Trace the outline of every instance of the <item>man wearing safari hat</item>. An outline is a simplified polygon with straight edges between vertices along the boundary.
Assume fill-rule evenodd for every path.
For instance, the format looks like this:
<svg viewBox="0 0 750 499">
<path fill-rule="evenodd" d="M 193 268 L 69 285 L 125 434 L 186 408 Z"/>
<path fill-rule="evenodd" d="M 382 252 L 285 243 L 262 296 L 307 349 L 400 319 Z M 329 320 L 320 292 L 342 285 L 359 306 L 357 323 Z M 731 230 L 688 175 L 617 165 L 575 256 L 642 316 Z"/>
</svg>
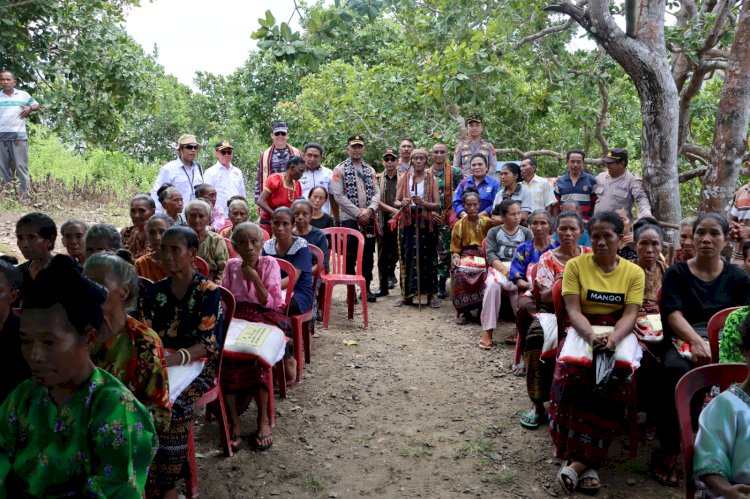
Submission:
<svg viewBox="0 0 750 499">
<path fill-rule="evenodd" d="M 635 201 L 638 205 L 638 217 L 651 216 L 651 207 L 641 179 L 627 170 L 628 158 L 627 150 L 618 148 L 611 148 L 603 160 L 608 171 L 600 173 L 596 178 L 596 186 L 594 192 L 596 196 L 596 203 L 594 207 L 594 213 L 624 209 L 632 219 L 632 208 Z"/>
<path fill-rule="evenodd" d="M 497 160 L 495 149 L 491 143 L 482 139 L 483 129 L 483 125 L 482 116 L 476 112 L 472 112 L 467 119 L 467 130 L 469 139 L 460 141 L 455 148 L 453 162 L 453 167 L 459 168 L 464 179 L 466 179 L 472 176 L 470 162 L 473 155 L 478 153 L 484 155 L 488 160 L 489 169 L 487 173 L 494 173 L 495 171 Z"/>
<path fill-rule="evenodd" d="M 232 164 L 234 156 L 234 147 L 226 140 L 222 140 L 215 145 L 215 154 L 217 162 L 205 171 L 204 182 L 213 186 L 216 190 L 216 205 L 221 211 L 226 219 L 229 215 L 229 210 L 227 206 L 227 201 L 233 196 L 239 195 L 246 196 L 246 188 L 241 170 Z"/>
<path fill-rule="evenodd" d="M 376 295 L 370 291 L 369 287 L 373 277 L 374 252 L 376 244 L 377 226 L 375 218 L 378 209 L 381 194 L 374 169 L 364 162 L 365 140 L 362 135 L 354 135 L 348 138 L 347 150 L 349 157 L 334 168 L 331 183 L 331 193 L 339 207 L 339 220 L 341 226 L 357 230 L 363 233 L 365 241 L 361 273 L 366 280 L 367 288 L 367 296 L 362 298 L 372 302 L 376 302 Z M 355 238 L 350 237 L 347 245 L 346 266 L 346 274 L 354 274 L 357 256 L 357 247 Z"/>
<path fill-rule="evenodd" d="M 176 153 L 177 158 L 162 166 L 152 188 L 151 195 L 156 204 L 158 212 L 164 213 L 165 211 L 158 200 L 157 191 L 164 183 L 170 183 L 182 193 L 184 206 L 191 200 L 196 199 L 194 187 L 203 183 L 203 170 L 200 164 L 195 161 L 198 152 L 202 146 L 197 140 L 195 135 L 183 134 L 178 138 Z"/>
<path fill-rule="evenodd" d="M 257 203 L 266 180 L 272 173 L 285 173 L 288 160 L 293 156 L 303 156 L 300 150 L 288 144 L 288 125 L 284 122 L 274 122 L 271 127 L 271 137 L 274 145 L 264 150 L 259 159 L 258 166 L 258 172 L 256 176 L 255 192 L 254 197 Z"/>
</svg>

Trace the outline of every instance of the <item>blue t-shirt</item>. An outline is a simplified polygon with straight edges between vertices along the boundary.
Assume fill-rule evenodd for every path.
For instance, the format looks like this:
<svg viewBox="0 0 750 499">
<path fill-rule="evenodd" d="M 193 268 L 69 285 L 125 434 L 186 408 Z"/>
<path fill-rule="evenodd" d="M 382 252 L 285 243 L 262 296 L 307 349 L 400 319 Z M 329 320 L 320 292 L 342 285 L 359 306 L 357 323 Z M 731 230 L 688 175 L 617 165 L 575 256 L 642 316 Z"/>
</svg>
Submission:
<svg viewBox="0 0 750 499">
<path fill-rule="evenodd" d="M 479 191 L 480 202 L 479 213 L 486 212 L 488 216 L 491 212 L 494 200 L 501 188 L 500 183 L 494 178 L 487 176 L 477 185 L 473 176 L 472 176 L 460 182 L 453 199 L 452 203 L 456 216 L 460 216 L 460 212 L 464 211 L 462 196 L 465 189 L 471 187 L 475 188 Z"/>
<path fill-rule="evenodd" d="M 301 271 L 300 275 L 296 282 L 293 290 L 294 294 L 294 298 L 302 314 L 304 314 L 312 308 L 313 301 L 312 278 L 312 261 L 311 254 L 306 241 L 303 238 L 294 236 L 294 241 L 284 256 L 277 255 L 276 246 L 276 240 L 274 236 L 264 244 L 262 254 L 279 258 L 289 262 L 297 269 Z M 282 278 L 286 276 L 282 271 Z"/>
<path fill-rule="evenodd" d="M 578 246 L 582 246 L 591 247 L 591 242 L 590 237 L 588 231 L 584 229 L 584 230 L 583 234 L 579 237 L 579 239 L 577 243 Z M 559 244 L 559 241 L 557 233 L 554 233 L 554 234 L 553 238 L 555 242 Z"/>
</svg>

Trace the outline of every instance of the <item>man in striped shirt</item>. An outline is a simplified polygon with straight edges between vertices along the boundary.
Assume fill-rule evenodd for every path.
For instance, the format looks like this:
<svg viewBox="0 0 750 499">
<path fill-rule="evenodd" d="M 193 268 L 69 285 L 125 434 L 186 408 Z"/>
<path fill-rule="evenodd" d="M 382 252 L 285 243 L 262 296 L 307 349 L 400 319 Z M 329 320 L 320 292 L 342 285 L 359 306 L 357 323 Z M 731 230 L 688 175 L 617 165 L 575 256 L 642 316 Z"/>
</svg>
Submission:
<svg viewBox="0 0 750 499">
<path fill-rule="evenodd" d="M 572 150 L 567 153 L 566 158 L 567 165 L 569 170 L 567 174 L 558 177 L 555 187 L 555 193 L 558 203 L 562 203 L 566 201 L 576 201 L 579 205 L 581 209 L 581 215 L 584 221 L 588 221 L 592 213 L 596 200 L 595 190 L 596 184 L 596 178 L 585 170 L 585 166 L 584 162 L 585 156 L 584 152 L 579 150 Z"/>
<path fill-rule="evenodd" d="M 0 74 L 0 85 L 2 89 L 0 96 L 0 179 L 4 184 L 13 181 L 13 165 L 20 182 L 20 194 L 26 193 L 30 184 L 30 178 L 28 164 L 28 138 L 24 119 L 39 108 L 39 104 L 26 92 L 15 89 L 16 81 L 14 74 L 4 69 Z"/>
</svg>

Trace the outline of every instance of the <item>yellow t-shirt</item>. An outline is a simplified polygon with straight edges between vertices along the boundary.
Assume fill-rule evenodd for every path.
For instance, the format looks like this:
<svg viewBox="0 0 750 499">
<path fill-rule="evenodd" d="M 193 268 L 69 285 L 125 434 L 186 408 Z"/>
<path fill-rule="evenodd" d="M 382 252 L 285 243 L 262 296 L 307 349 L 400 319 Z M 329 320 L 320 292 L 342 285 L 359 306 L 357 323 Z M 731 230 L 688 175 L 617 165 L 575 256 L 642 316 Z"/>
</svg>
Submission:
<svg viewBox="0 0 750 499">
<path fill-rule="evenodd" d="M 562 295 L 580 295 L 582 313 L 596 315 L 607 315 L 620 311 L 625 305 L 630 304 L 642 305 L 645 283 L 645 278 L 643 270 L 635 264 L 620 257 L 617 267 L 611 273 L 606 273 L 595 263 L 593 252 L 573 258 L 567 263 L 563 277 L 563 284 Z"/>
</svg>

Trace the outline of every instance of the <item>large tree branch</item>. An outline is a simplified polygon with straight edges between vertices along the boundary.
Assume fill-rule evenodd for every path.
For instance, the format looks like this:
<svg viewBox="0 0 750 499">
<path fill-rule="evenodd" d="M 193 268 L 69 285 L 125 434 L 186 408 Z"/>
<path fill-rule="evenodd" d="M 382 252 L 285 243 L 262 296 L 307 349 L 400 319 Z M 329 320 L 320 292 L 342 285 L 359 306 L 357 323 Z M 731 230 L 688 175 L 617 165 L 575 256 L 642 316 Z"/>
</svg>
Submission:
<svg viewBox="0 0 750 499">
<path fill-rule="evenodd" d="M 639 7 L 637 37 L 638 40 L 644 43 L 653 51 L 660 53 L 665 53 L 664 36 L 664 22 L 665 0 L 649 0 L 639 2 Z"/>
<path fill-rule="evenodd" d="M 609 96 L 606 82 L 603 77 L 598 79 L 598 86 L 601 97 L 601 103 L 599 116 L 597 118 L 595 129 L 595 136 L 602 149 L 602 154 L 606 155 L 609 149 L 608 143 L 602 132 L 603 128 L 609 125 L 608 111 L 609 105 Z"/>
<path fill-rule="evenodd" d="M 686 182 L 694 178 L 701 177 L 706 173 L 707 167 L 703 166 L 701 167 L 695 168 L 678 174 L 678 179 L 680 183 Z"/>
<path fill-rule="evenodd" d="M 570 28 L 576 22 L 572 17 L 565 21 L 564 23 L 549 27 L 531 35 L 527 36 L 523 38 L 515 45 L 515 49 L 517 49 L 528 43 L 532 42 L 552 34 L 558 33 L 566 30 Z"/>
<path fill-rule="evenodd" d="M 689 154 L 700 159 L 704 164 L 709 164 L 711 156 L 710 151 L 696 144 L 685 143 L 681 146 L 680 151 L 681 154 Z"/>
<path fill-rule="evenodd" d="M 728 0 L 719 0 L 716 6 L 715 14 L 715 20 L 712 28 L 705 40 L 702 48 L 701 53 L 705 53 L 706 51 L 715 47 L 724 31 L 724 27 L 728 19 L 731 14 L 732 8 L 735 2 Z"/>
<path fill-rule="evenodd" d="M 7 10 L 28 4 L 37 2 L 39 0 L 19 0 L 19 1 L 12 3 L 4 5 L 0 5 L 0 10 Z"/>
<path fill-rule="evenodd" d="M 728 67 L 728 61 L 724 60 L 708 60 L 702 62 L 699 69 L 703 72 L 707 73 L 718 70 L 726 71 Z"/>
</svg>

